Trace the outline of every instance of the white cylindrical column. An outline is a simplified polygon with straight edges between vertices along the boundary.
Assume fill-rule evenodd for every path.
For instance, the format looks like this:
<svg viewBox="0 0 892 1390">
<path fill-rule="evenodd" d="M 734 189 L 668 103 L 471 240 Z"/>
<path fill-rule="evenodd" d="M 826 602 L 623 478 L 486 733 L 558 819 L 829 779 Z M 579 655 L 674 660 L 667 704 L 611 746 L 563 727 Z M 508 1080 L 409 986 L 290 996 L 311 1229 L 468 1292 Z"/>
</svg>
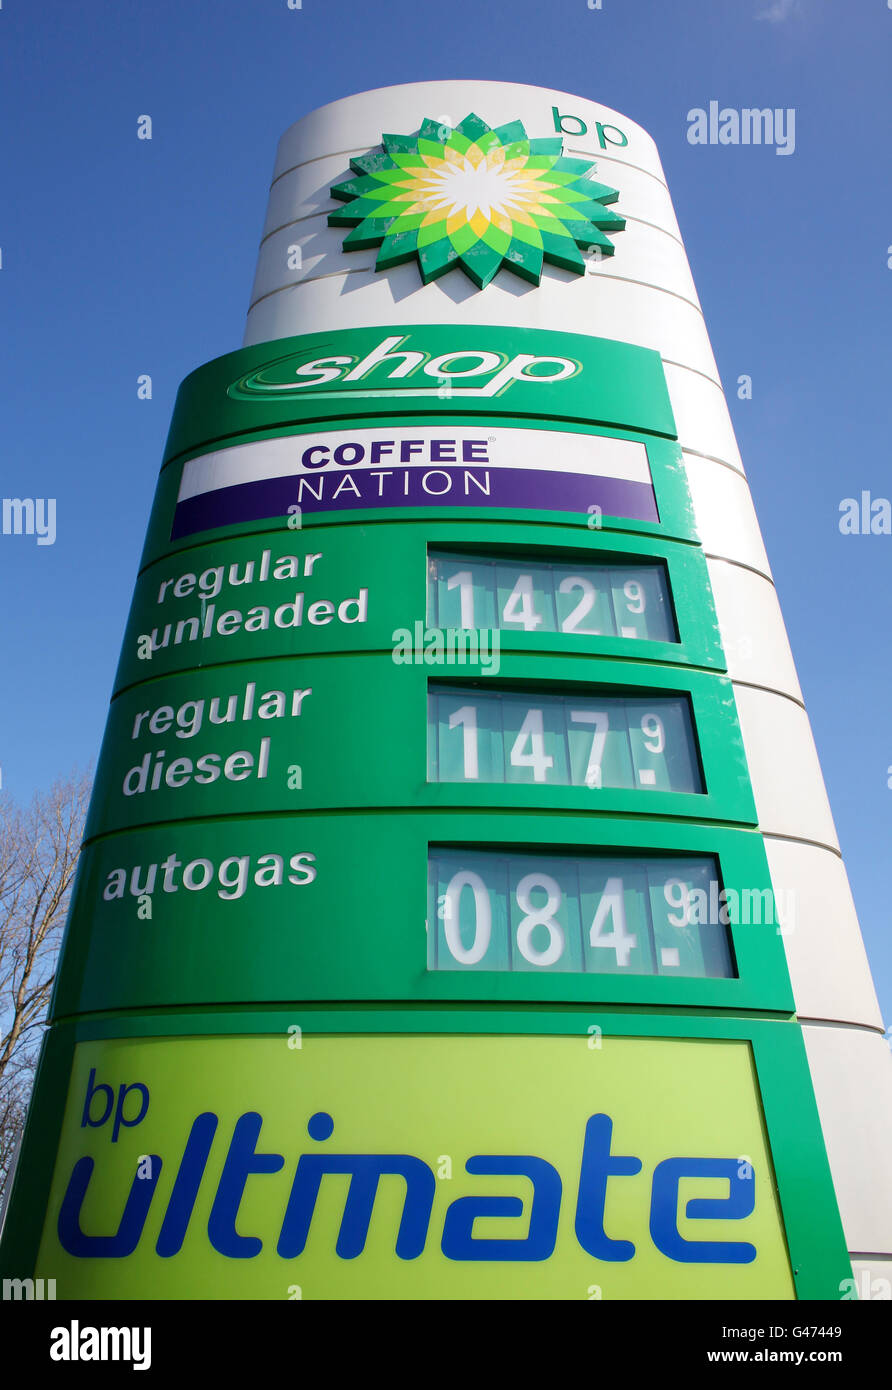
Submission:
<svg viewBox="0 0 892 1390">
<path fill-rule="evenodd" d="M 500 82 L 426 82 L 360 94 L 319 109 L 290 127 L 281 138 L 247 321 L 245 344 L 372 323 L 384 326 L 406 322 L 408 296 L 412 323 L 488 323 L 590 334 L 656 349 L 662 356 L 700 536 L 708 561 L 724 650 L 733 683 L 759 819 L 777 894 L 787 905 L 784 941 L 799 1018 L 805 1023 L 811 1069 L 844 1223 L 852 1252 L 874 1256 L 892 1252 L 892 1192 L 878 1181 L 875 1158 L 890 1148 L 888 1093 L 892 1077 L 876 999 L 816 753 L 771 575 L 717 368 L 656 146 L 648 134 L 623 114 L 565 93 Z M 328 214 L 340 206 L 328 193 L 332 184 L 347 177 L 350 156 L 365 154 L 383 132 L 415 132 L 426 117 L 457 125 L 472 109 L 492 127 L 520 118 L 530 133 L 563 134 L 565 154 L 596 162 L 595 177 L 620 191 L 615 208 L 627 221 L 615 256 L 591 262 L 584 278 L 550 267 L 535 289 L 503 269 L 482 294 L 459 272 L 422 287 L 415 262 L 376 272 L 376 250 L 344 251 L 344 229 L 328 226 Z"/>
</svg>

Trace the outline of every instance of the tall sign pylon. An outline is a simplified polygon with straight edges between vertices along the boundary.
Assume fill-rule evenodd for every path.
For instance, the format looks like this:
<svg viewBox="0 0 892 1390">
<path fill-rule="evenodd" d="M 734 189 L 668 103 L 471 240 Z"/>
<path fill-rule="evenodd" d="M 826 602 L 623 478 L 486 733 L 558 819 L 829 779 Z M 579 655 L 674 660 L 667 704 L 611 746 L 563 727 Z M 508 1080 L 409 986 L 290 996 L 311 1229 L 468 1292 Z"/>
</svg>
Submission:
<svg viewBox="0 0 892 1390">
<path fill-rule="evenodd" d="M 435 81 L 341 99 L 297 121 L 280 142 L 243 347 L 198 368 L 180 388 L 135 587 L 33 1104 L 3 1236 L 3 1275 L 56 1280 L 57 1297 L 841 1299 L 891 1278 L 892 1208 L 881 1170 L 892 1139 L 889 1057 L 839 848 L 764 548 L 669 192 L 652 138 L 627 117 L 580 97 L 510 83 Z"/>
</svg>

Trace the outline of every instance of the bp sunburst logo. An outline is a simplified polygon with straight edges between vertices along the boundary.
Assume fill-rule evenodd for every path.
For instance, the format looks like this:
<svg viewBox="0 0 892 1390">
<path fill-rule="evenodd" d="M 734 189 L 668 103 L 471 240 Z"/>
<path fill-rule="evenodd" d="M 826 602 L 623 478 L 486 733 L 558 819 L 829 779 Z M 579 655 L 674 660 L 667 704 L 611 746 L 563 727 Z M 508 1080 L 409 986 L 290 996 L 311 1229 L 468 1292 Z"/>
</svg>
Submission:
<svg viewBox="0 0 892 1390">
<path fill-rule="evenodd" d="M 350 160 L 356 177 L 331 187 L 332 196 L 349 205 L 329 215 L 329 226 L 352 226 L 343 244 L 346 251 L 380 247 L 375 268 L 382 271 L 417 258 L 425 284 L 459 265 L 479 289 L 487 286 L 502 265 L 538 285 L 545 261 L 582 275 L 587 267 L 585 252 L 611 256 L 615 248 L 605 232 L 619 232 L 626 221 L 607 207 L 619 197 L 617 190 L 591 180 L 592 162 L 563 156 L 563 141 L 559 138 L 529 139 L 520 120 L 493 129 L 472 113 L 454 128 L 426 118 L 417 135 L 383 135 L 381 150 Z"/>
</svg>

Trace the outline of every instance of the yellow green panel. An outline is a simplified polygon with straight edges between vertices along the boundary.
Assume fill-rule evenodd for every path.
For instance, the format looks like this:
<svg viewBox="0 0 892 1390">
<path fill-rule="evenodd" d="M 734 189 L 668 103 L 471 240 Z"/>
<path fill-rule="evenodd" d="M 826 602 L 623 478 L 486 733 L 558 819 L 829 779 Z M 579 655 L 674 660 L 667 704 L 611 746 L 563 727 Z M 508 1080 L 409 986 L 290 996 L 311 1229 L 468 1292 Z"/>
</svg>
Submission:
<svg viewBox="0 0 892 1390">
<path fill-rule="evenodd" d="M 794 1291 L 750 1047 L 747 1041 L 603 1037 L 595 1030 L 590 1037 L 282 1035 L 97 1041 L 78 1044 L 36 1273 L 56 1276 L 59 1297 L 278 1299 L 488 1299 L 788 1299 Z M 220 1183 L 238 1123 L 243 1137 L 254 1127 L 263 1171 L 240 1175 L 232 1158 L 228 1183 Z M 208 1142 L 206 1164 L 180 1165 L 191 1129 L 200 1115 L 218 1117 L 201 1121 L 192 1134 L 196 1153 Z M 364 1174 L 374 1201 L 367 1231 L 361 1189 Z M 145 1214 L 119 1227 L 129 1195 Z M 474 1213 L 473 1200 L 495 1199 L 501 1214 Z M 89 1177 L 80 1211 L 73 1192 L 78 1175 Z M 71 1183 L 62 1245 L 58 1233 L 60 1210 Z M 313 1161 L 324 1171 L 312 1205 Z M 88 1245 L 96 1237 L 112 1238 L 104 1254 Z M 696 1175 L 704 1159 L 721 1171 Z M 349 1184 L 355 1212 L 344 1217 Z M 159 1237 L 172 1253 L 157 1254 Z"/>
</svg>

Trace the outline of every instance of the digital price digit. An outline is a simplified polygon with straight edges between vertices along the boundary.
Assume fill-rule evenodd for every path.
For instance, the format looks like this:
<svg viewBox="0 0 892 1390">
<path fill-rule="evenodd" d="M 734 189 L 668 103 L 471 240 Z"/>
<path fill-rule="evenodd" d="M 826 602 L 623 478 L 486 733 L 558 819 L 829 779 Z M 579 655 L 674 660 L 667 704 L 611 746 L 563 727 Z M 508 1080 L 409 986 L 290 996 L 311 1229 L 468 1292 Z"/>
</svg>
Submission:
<svg viewBox="0 0 892 1390">
<path fill-rule="evenodd" d="M 541 873 L 528 873 L 520 882 L 515 891 L 515 899 L 520 910 L 525 914 L 517 928 L 516 939 L 518 949 L 527 961 L 534 965 L 547 966 L 557 963 L 563 954 L 565 946 L 565 936 L 563 928 L 553 917 L 562 904 L 561 888 L 552 876 Z M 545 928 L 549 937 L 548 946 L 538 950 L 532 943 L 533 932 L 540 926 Z M 531 893 L 534 888 L 544 889 L 548 899 L 543 907 L 536 908 L 531 901 Z"/>
<path fill-rule="evenodd" d="M 600 630 L 595 628 L 581 628 L 581 624 L 595 606 L 598 591 L 590 580 L 581 575 L 572 575 L 563 579 L 558 587 L 558 592 L 564 596 L 580 589 L 583 596 L 577 605 L 561 624 L 560 630 L 565 633 L 579 633 L 583 635 L 600 635 Z"/>
<path fill-rule="evenodd" d="M 638 945 L 637 934 L 627 932 L 623 880 L 613 876 L 607 880 L 590 929 L 589 938 L 591 947 L 615 951 L 617 967 L 629 967 L 632 952 Z M 609 919 L 613 922 L 613 930 L 608 933 L 604 930 Z"/>
<path fill-rule="evenodd" d="M 479 778 L 479 750 L 478 741 L 477 710 L 474 705 L 463 705 L 449 716 L 449 730 L 462 727 L 463 737 L 463 757 L 464 777 L 468 780 L 475 780 Z"/>
<path fill-rule="evenodd" d="M 477 964 L 484 958 L 490 946 L 492 926 L 491 903 L 488 889 L 479 874 L 470 870 L 461 870 L 451 878 L 446 890 L 442 911 L 447 946 L 453 957 L 459 964 L 468 966 Z M 474 902 L 474 937 L 472 945 L 466 948 L 461 940 L 460 921 L 461 894 L 466 887 L 472 890 Z"/>
<path fill-rule="evenodd" d="M 594 729 L 584 780 L 586 786 L 594 788 L 602 787 L 602 762 L 609 726 L 609 715 L 606 710 L 602 711 L 571 710 L 569 716 L 572 722 L 592 725 Z"/>
<path fill-rule="evenodd" d="M 665 900 L 668 906 L 675 909 L 675 913 L 667 913 L 667 920 L 673 927 L 682 928 L 689 926 L 691 922 L 691 891 L 688 885 L 684 880 L 677 878 L 671 878 L 663 886 L 663 892 Z"/>
<path fill-rule="evenodd" d="M 521 768 L 529 767 L 532 771 L 534 781 L 541 783 L 547 781 L 547 773 L 554 765 L 554 758 L 545 753 L 544 715 L 542 709 L 529 709 L 511 749 L 510 756 L 511 766 Z"/>
<path fill-rule="evenodd" d="M 524 631 L 533 631 L 544 623 L 544 618 L 535 610 L 533 579 L 532 574 L 523 574 L 519 576 L 512 592 L 503 608 L 502 617 L 503 624 L 515 624 L 521 626 Z"/>
<path fill-rule="evenodd" d="M 643 716 L 640 722 L 640 726 L 645 737 L 644 744 L 651 752 L 660 753 L 664 751 L 665 745 L 665 729 L 662 721 L 656 713 L 648 713 Z"/>
<path fill-rule="evenodd" d="M 451 591 L 458 588 L 460 599 L 460 626 L 464 629 L 472 629 L 476 626 L 475 617 L 473 582 L 473 576 L 470 570 L 465 569 L 454 574 L 447 580 L 447 590 Z"/>
<path fill-rule="evenodd" d="M 623 592 L 627 600 L 628 611 L 637 614 L 644 614 L 646 606 L 646 598 L 643 586 L 638 581 L 630 580 L 624 583 Z"/>
</svg>

